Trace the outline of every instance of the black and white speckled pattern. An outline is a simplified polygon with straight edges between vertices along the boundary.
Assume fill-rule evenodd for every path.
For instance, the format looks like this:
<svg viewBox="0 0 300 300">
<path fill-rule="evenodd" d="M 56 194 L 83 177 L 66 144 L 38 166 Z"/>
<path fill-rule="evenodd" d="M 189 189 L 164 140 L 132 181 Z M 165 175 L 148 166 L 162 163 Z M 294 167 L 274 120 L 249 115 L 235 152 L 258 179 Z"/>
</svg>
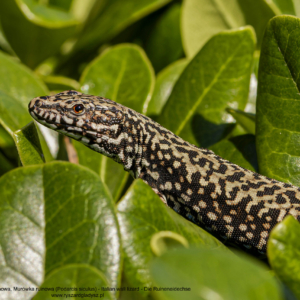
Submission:
<svg viewBox="0 0 300 300">
<path fill-rule="evenodd" d="M 292 215 L 300 221 L 300 188 L 274 180 L 245 169 L 221 158 L 211 151 L 193 146 L 149 118 L 130 109 L 105 98 L 83 94 L 75 91 L 66 91 L 56 95 L 34 98 L 29 105 L 29 110 L 33 118 L 44 125 L 79 141 L 94 150 L 110 157 L 123 165 L 125 170 L 130 172 L 136 178 L 141 178 L 156 192 L 165 203 L 184 217 L 214 233 L 219 236 L 262 253 L 266 252 L 266 245 L 271 229 L 288 214 Z M 77 113 L 74 107 L 80 104 L 84 106 L 83 112 Z"/>
</svg>

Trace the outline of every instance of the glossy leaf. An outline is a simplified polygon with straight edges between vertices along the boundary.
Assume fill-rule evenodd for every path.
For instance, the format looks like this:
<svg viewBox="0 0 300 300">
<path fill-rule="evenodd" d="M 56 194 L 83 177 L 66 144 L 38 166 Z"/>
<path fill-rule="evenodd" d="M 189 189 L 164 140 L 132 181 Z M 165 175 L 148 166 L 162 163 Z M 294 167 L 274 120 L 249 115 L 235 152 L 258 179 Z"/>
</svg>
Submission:
<svg viewBox="0 0 300 300">
<path fill-rule="evenodd" d="M 152 190 L 150 187 L 140 180 L 136 180 L 119 203 L 117 207 L 117 213 L 120 226 L 123 249 L 125 254 L 124 261 L 124 273 L 131 286 L 135 287 L 140 285 L 149 287 L 151 283 L 149 272 L 149 263 L 153 256 L 150 246 L 150 241 L 153 234 L 162 231 L 171 231 L 180 234 L 187 240 L 190 245 L 196 245 L 204 247 L 219 248 L 226 251 L 227 249 L 223 244 L 199 227 L 188 221 L 166 206 Z"/>
<path fill-rule="evenodd" d="M 147 38 L 146 43 L 145 50 L 154 68 L 157 72 L 183 56 L 183 49 L 181 40 L 180 29 L 180 16 L 181 6 L 179 3 L 175 3 L 163 14 L 153 27 L 153 28 L 150 34 Z"/>
<path fill-rule="evenodd" d="M 183 2 L 182 19 L 182 38 L 185 51 L 188 57 L 193 57 L 213 35 L 225 30 L 238 28 L 247 24 L 254 26 L 258 40 L 258 44 L 260 44 L 262 39 L 263 33 L 268 20 L 274 16 L 274 13 L 271 8 L 267 5 L 267 1 L 259 0 L 227 0 L 226 3 L 223 1 L 191 0 L 187 0 Z"/>
<path fill-rule="evenodd" d="M 54 297 L 57 299 L 66 299 L 66 297 L 73 299 L 76 297 L 84 299 L 88 297 L 81 297 L 78 295 L 89 294 L 98 294 L 98 298 L 102 294 L 101 299 L 105 300 L 109 300 L 113 299 L 110 293 L 101 291 L 101 287 L 105 287 L 109 286 L 104 274 L 97 269 L 91 266 L 82 264 L 70 264 L 56 270 L 50 274 L 41 287 L 45 289 L 50 288 L 48 289 L 54 288 L 54 292 L 50 290 L 50 291 L 41 290 L 37 294 L 32 300 L 53 300 L 53 294 L 61 294 L 61 297 Z M 65 288 L 73 288 L 70 290 L 65 290 Z M 62 288 L 56 291 L 56 287 Z"/>
<path fill-rule="evenodd" d="M 172 0 L 125 0 L 127 1 L 119 0 L 111 0 L 105 2 L 103 7 L 99 10 L 100 12 L 95 19 L 82 33 L 73 51 L 73 56 L 75 55 L 76 59 L 83 59 L 87 51 L 89 52 L 97 48 L 101 44 L 111 39 L 131 24 L 145 16 L 170 2 Z M 74 61 L 74 58 L 70 59 Z"/>
<path fill-rule="evenodd" d="M 83 167 L 68 163 L 57 162 L 48 164 L 25 167 L 14 170 L 1 177 L 0 182 L 0 194 L 1 218 L 0 235 L 2 251 L 6 254 L 6 260 L 2 261 L 1 286 L 13 279 L 16 286 L 26 286 L 41 285 L 44 274 L 48 275 L 56 269 L 72 263 L 84 263 L 95 267 L 104 273 L 110 286 L 120 286 L 120 271 L 121 259 L 119 231 L 113 203 L 99 177 L 94 173 Z"/>
<path fill-rule="evenodd" d="M 233 137 L 228 139 L 224 139 L 210 147 L 210 149 L 223 158 L 238 165 L 242 167 L 250 170 L 256 172 L 258 171 L 258 167 L 256 151 L 255 140 L 255 136 L 250 134 L 245 134 L 247 135 L 242 135 Z"/>
<path fill-rule="evenodd" d="M 33 166 L 16 169 L 4 175 L 0 179 L 0 230 L 1 250 L 0 271 L 0 283 L 1 287 L 11 287 L 11 292 L 0 291 L 2 299 L 17 299 L 24 300 L 35 294 L 35 292 L 19 292 L 13 290 L 13 286 L 22 287 L 29 286 L 34 288 L 40 285 L 43 280 L 43 275 L 45 248 L 44 239 L 45 235 L 44 231 L 45 225 L 44 215 L 43 188 L 43 174 L 41 166 Z"/>
<path fill-rule="evenodd" d="M 257 151 L 260 173 L 269 177 L 296 185 L 300 185 L 300 169 L 299 164 L 300 154 L 299 147 L 300 135 L 299 116 L 297 112 L 300 110 L 299 78 L 300 70 L 300 54 L 298 50 L 300 43 L 298 36 L 300 33 L 300 20 L 294 17 L 288 16 L 279 16 L 271 20 L 266 31 L 262 47 L 259 71 L 258 84 L 258 92 L 256 122 L 257 140 Z"/>
<path fill-rule="evenodd" d="M 3 30 L 7 39 L 14 51 L 26 65 L 33 68 L 50 56 L 58 53 L 62 44 L 70 37 L 74 34 L 78 23 L 72 15 L 59 9 L 48 7 L 33 0 L 5 0 L 0 2 L 0 17 Z"/>
<path fill-rule="evenodd" d="M 38 134 L 36 127 L 33 121 L 21 129 L 14 132 L 14 138 L 22 165 L 24 166 L 36 164 L 40 164 L 45 162 L 45 160 Z"/>
<path fill-rule="evenodd" d="M 154 74 L 151 65 L 142 49 L 136 45 L 122 44 L 109 49 L 87 66 L 81 78 L 80 82 L 82 86 L 82 90 L 86 93 L 97 95 L 111 99 L 123 105 L 131 108 L 139 112 L 146 112 L 149 101 L 151 97 L 154 85 Z M 123 170 L 123 167 L 112 160 L 99 154 L 99 160 L 101 159 L 100 174 L 102 179 L 107 185 L 114 199 L 118 199 L 127 180 L 129 174 Z M 92 150 L 87 149 L 85 152 L 81 146 L 80 151 L 79 162 L 84 164 L 84 158 L 80 159 L 84 156 L 88 157 Z M 98 168 L 99 163 L 95 162 L 93 169 Z M 95 157 L 94 152 L 91 156 Z"/>
<path fill-rule="evenodd" d="M 13 132 L 23 127 L 27 124 L 32 121 L 32 119 L 27 109 L 29 101 L 33 98 L 42 95 L 49 94 L 43 83 L 28 69 L 22 65 L 16 62 L 9 56 L 1 52 L 0 53 L 0 75 L 1 79 L 0 84 L 0 124 L 13 136 Z"/>
<path fill-rule="evenodd" d="M 227 108 L 227 112 L 232 115 L 237 122 L 247 133 L 255 135 L 255 115 L 251 113 L 249 113 L 242 111 L 234 109 L 229 108 L 228 110 Z"/>
<path fill-rule="evenodd" d="M 232 127 L 232 124 L 227 124 L 229 120 L 225 108 L 229 106 L 241 109 L 243 110 L 246 104 L 248 95 L 252 59 L 254 50 L 254 34 L 252 29 L 248 27 L 243 29 L 235 31 L 227 31 L 214 36 L 198 53 L 185 69 L 176 83 L 170 96 L 158 120 L 158 122 L 184 139 L 198 146 L 207 147 L 217 142 L 225 136 Z"/>
<path fill-rule="evenodd" d="M 147 113 L 150 117 L 157 116 L 160 114 L 171 93 L 174 86 L 179 77 L 188 63 L 188 60 L 182 59 L 170 65 L 161 71 L 157 76 L 157 77 L 153 94 L 148 106 Z"/>
<path fill-rule="evenodd" d="M 244 256 L 237 256 L 229 252 L 222 252 L 217 250 L 201 249 L 185 249 L 181 248 L 168 252 L 154 260 L 151 269 L 151 274 L 154 281 L 154 286 L 161 287 L 183 287 L 190 290 L 168 291 L 161 290 L 153 293 L 158 299 L 171 300 L 179 300 L 188 299 L 192 300 L 213 299 L 219 299 L 230 300 L 234 299 L 253 300 L 284 300 L 278 284 L 274 277 L 267 271 L 266 267 L 252 258 Z"/>
<path fill-rule="evenodd" d="M 114 206 L 104 186 L 97 175 L 82 167 L 68 163 L 51 163 L 44 166 L 44 182 L 46 183 L 44 189 L 45 199 L 46 237 L 47 253 L 45 267 L 47 275 L 55 269 L 69 263 L 87 263 L 97 268 L 103 272 L 111 286 L 118 286 L 120 278 L 120 245 L 117 221 L 114 212 Z"/>
<path fill-rule="evenodd" d="M 291 289 L 298 298 L 300 298 L 300 292 L 299 288 L 300 284 L 300 243 L 299 238 L 300 226 L 299 222 L 295 220 L 293 216 L 288 216 L 272 230 L 267 246 L 267 251 L 269 262 L 279 278 Z"/>
</svg>

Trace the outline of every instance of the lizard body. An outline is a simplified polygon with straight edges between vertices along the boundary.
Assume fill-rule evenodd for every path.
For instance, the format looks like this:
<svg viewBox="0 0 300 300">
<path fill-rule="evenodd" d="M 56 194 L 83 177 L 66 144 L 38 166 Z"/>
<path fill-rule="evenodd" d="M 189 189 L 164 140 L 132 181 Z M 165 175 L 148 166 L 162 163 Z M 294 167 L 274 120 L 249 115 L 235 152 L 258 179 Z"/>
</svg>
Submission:
<svg viewBox="0 0 300 300">
<path fill-rule="evenodd" d="M 262 253 L 266 252 L 266 245 L 271 229 L 287 215 L 292 215 L 300 222 L 300 191 L 298 187 L 271 179 L 243 168 L 219 157 L 209 150 L 199 148 L 185 141 L 149 118 L 131 109 L 105 98 L 83 94 L 75 91 L 66 91 L 53 96 L 46 96 L 34 98 L 29 105 L 29 111 L 35 120 L 48 127 L 81 142 L 88 147 L 109 157 L 122 164 L 125 170 L 130 172 L 136 178 L 140 178 L 150 186 L 160 197 L 165 203 L 181 215 L 199 226 L 203 227 L 219 236 Z"/>
</svg>

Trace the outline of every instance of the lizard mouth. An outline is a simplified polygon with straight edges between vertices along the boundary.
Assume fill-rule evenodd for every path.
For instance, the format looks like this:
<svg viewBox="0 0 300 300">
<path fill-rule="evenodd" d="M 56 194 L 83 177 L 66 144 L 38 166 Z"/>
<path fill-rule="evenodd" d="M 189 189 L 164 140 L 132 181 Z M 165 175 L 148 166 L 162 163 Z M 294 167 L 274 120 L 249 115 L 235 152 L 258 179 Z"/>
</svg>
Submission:
<svg viewBox="0 0 300 300">
<path fill-rule="evenodd" d="M 56 118 L 54 118 L 54 121 L 49 118 L 51 117 L 48 117 L 49 113 L 48 111 L 48 115 L 47 115 L 47 111 L 39 111 L 32 109 L 30 112 L 31 116 L 39 123 L 45 126 L 58 132 L 66 135 L 72 138 L 78 140 L 82 140 L 83 138 L 86 144 L 93 140 L 95 140 L 100 137 L 98 136 L 97 136 L 84 128 L 78 127 L 72 124 L 63 123 L 59 123 L 55 122 Z M 60 120 L 62 121 L 63 119 L 60 115 Z"/>
</svg>

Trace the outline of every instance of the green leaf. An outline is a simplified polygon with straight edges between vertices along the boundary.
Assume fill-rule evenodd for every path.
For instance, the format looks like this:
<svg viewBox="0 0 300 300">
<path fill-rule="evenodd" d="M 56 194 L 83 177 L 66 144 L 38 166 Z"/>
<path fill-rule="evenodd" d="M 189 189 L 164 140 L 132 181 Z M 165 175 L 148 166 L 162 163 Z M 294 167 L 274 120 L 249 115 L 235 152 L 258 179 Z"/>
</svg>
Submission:
<svg viewBox="0 0 300 300">
<path fill-rule="evenodd" d="M 39 139 L 44 157 L 46 162 L 50 162 L 54 160 L 54 158 L 51 153 L 49 148 L 54 146 L 54 142 L 52 137 L 56 135 L 57 133 L 42 125 L 39 125 L 39 123 L 34 123 L 37 125 L 36 127 Z M 52 140 L 49 140 L 49 136 L 51 135 Z M 42 135 L 41 129 L 43 126 L 43 133 Z M 45 137 L 45 135 L 48 139 L 47 142 Z M 50 147 L 48 146 L 49 144 L 50 146 Z"/>
<path fill-rule="evenodd" d="M 299 17 L 300 10 L 299 12 L 300 5 L 298 0 L 270 0 L 272 1 L 267 1 L 265 2 L 269 5 L 276 15 L 285 14 L 294 15 L 298 15 Z"/>
<path fill-rule="evenodd" d="M 229 120 L 225 108 L 229 106 L 243 110 L 246 104 L 248 95 L 252 60 L 254 49 L 254 35 L 253 30 L 249 27 L 235 31 L 227 31 L 214 36 L 198 53 L 185 69 L 176 83 L 170 96 L 158 120 L 158 122 L 184 139 L 197 146 L 207 147 L 215 143 L 224 137 L 233 126 L 233 124 L 227 124 Z"/>
<path fill-rule="evenodd" d="M 88 65 L 85 70 L 80 80 L 83 92 L 108 98 L 121 104 L 129 107 L 139 112 L 145 113 L 154 88 L 154 73 L 150 63 L 142 48 L 133 44 L 120 44 L 110 48 Z"/>
<path fill-rule="evenodd" d="M 0 211 L 1 215 L 0 234 L 2 253 L 5 253 L 5 261 L 1 261 L 0 266 L 1 270 L 0 285 L 6 287 L 11 280 L 17 286 L 37 286 L 42 283 L 44 274 L 48 275 L 56 269 L 72 263 L 81 263 L 88 264 L 102 271 L 105 275 L 110 286 L 118 287 L 120 283 L 121 248 L 118 225 L 113 203 L 99 177 L 93 172 L 81 166 L 62 162 L 55 162 L 48 164 L 24 167 L 11 171 L 0 178 Z M 14 299 L 20 299 L 18 294 Z"/>
<path fill-rule="evenodd" d="M 213 35 L 228 29 L 235 29 L 248 24 L 253 26 L 256 32 L 259 46 L 260 45 L 266 25 L 269 19 L 273 17 L 274 13 L 271 8 L 267 5 L 268 1 L 258 0 L 228 0 L 225 2 L 221 0 L 185 0 L 183 4 L 181 24 L 183 44 L 185 51 L 188 57 L 193 57 Z"/>
<path fill-rule="evenodd" d="M 78 90 L 80 89 L 80 85 L 76 80 L 62 76 L 49 76 L 51 75 L 43 77 L 43 80 L 46 84 L 49 90 L 54 92 L 57 93 L 67 90 Z"/>
<path fill-rule="evenodd" d="M 45 184 L 44 188 L 45 202 L 46 238 L 47 252 L 45 265 L 46 275 L 55 269 L 69 263 L 87 263 L 97 268 L 103 272 L 111 286 L 118 286 L 120 278 L 120 246 L 118 226 L 114 210 L 114 206 L 106 190 L 99 177 L 94 173 L 85 168 L 69 163 L 56 163 L 45 164 L 44 171 L 44 179 Z"/>
<path fill-rule="evenodd" d="M 153 253 L 157 256 L 161 256 L 164 253 L 172 249 L 183 247 L 188 248 L 189 245 L 188 242 L 183 236 L 171 231 L 158 231 L 160 232 L 154 234 L 151 239 L 150 244 L 151 249 Z"/>
<path fill-rule="evenodd" d="M 4 299 L 15 299 L 26 300 L 35 294 L 35 292 L 23 292 L 13 291 L 13 286 L 22 287 L 29 286 L 34 288 L 41 284 L 43 280 L 43 274 L 45 249 L 44 240 L 45 235 L 44 232 L 45 222 L 44 218 L 43 187 L 43 178 L 42 169 L 39 165 L 30 167 L 18 168 L 4 175 L 0 179 L 0 234 L 1 248 L 0 275 L 0 283 L 1 287 L 11 287 L 12 291 L 8 292 L 1 291 L 1 296 Z"/>
<path fill-rule="evenodd" d="M 3 128 L 4 127 L 0 125 L 0 147 L 10 147 L 14 146 L 14 141 L 10 134 Z"/>
<path fill-rule="evenodd" d="M 176 82 L 181 74 L 188 63 L 188 60 L 184 59 L 177 61 L 167 67 L 160 72 L 157 76 L 155 86 L 152 97 L 149 103 L 147 111 L 147 115 L 151 116 L 151 117 L 159 115 L 168 99 Z"/>
<path fill-rule="evenodd" d="M 171 0 L 112 0 L 106 1 L 100 12 L 93 23 L 92 21 L 82 33 L 75 46 L 73 54 L 80 58 L 86 56 L 87 51 L 90 52 L 96 49 L 101 44 L 111 39 L 131 24 L 147 15 L 170 2 Z M 70 57 L 73 62 L 75 57 Z"/>
<path fill-rule="evenodd" d="M 1 150 L 3 149 L 0 149 L 0 176 L 8 172 L 18 166 L 16 165 L 18 164 L 14 164 L 14 162 L 10 161 L 10 159 L 6 157 L 6 156 Z"/>
<path fill-rule="evenodd" d="M 18 154 L 16 148 L 15 143 L 13 139 L 7 131 L 0 125 L 0 176 L 1 176 L 7 172 L 18 166 Z"/>
<path fill-rule="evenodd" d="M 154 74 L 151 65 L 144 52 L 141 48 L 135 45 L 127 44 L 121 44 L 111 48 L 101 55 L 88 65 L 83 74 L 80 81 L 82 89 L 85 93 L 90 93 L 111 99 L 123 105 L 131 108 L 139 112 L 145 113 L 147 109 L 148 103 L 151 97 L 154 85 Z M 107 185 L 115 201 L 119 198 L 123 188 L 126 183 L 129 174 L 123 170 L 122 166 L 107 157 L 98 154 L 99 160 L 101 159 L 100 174 L 102 179 Z M 81 158 L 85 155 L 86 157 L 92 153 L 88 150 L 84 151 L 81 146 L 80 150 L 79 163 L 86 163 L 87 167 L 91 165 Z M 98 168 L 99 163 L 95 162 L 94 170 Z M 74 142 L 76 148 L 77 142 Z"/>
<path fill-rule="evenodd" d="M 101 164 L 103 159 L 102 155 L 95 151 L 90 149 L 81 143 L 74 140 L 72 140 L 72 144 L 73 144 L 76 150 L 78 158 L 79 163 L 84 166 L 87 167 L 95 172 L 99 175 L 102 175 L 100 174 L 101 168 Z"/>
<path fill-rule="evenodd" d="M 125 276 L 131 286 L 136 287 L 140 285 L 150 287 L 151 281 L 149 271 L 149 263 L 153 256 L 150 246 L 150 242 L 152 235 L 160 231 L 171 231 L 180 234 L 188 241 L 190 245 L 195 245 L 212 248 L 219 248 L 226 252 L 227 248 L 223 244 L 199 227 L 185 219 L 164 204 L 148 185 L 140 180 L 135 180 L 125 195 L 119 203 L 117 207 L 117 213 L 120 226 L 123 249 L 125 255 L 124 260 L 124 270 Z"/>
<path fill-rule="evenodd" d="M 78 20 L 82 23 L 86 22 L 84 21 L 89 21 L 91 14 L 91 12 L 92 8 L 94 13 L 94 6 L 97 2 L 98 6 L 100 3 L 100 6 L 104 4 L 106 2 L 100 2 L 96 0 L 84 0 L 86 1 L 78 0 L 69 0 L 72 2 L 70 8 L 70 10 L 72 13 L 76 18 Z M 54 1 L 58 4 L 62 3 L 61 2 L 61 0 L 51 0 L 51 2 Z"/>
<path fill-rule="evenodd" d="M 28 104 L 31 99 L 38 96 L 44 95 L 49 93 L 47 89 L 40 79 L 26 67 L 14 61 L 12 57 L 0 52 L 0 75 L 1 79 L 0 84 L 0 123 L 11 136 L 15 138 L 14 133 L 33 120 L 28 112 Z M 50 161 L 52 158 L 47 145 L 38 130 L 43 151 L 46 157 L 46 161 Z"/>
<path fill-rule="evenodd" d="M 256 126 L 257 153 L 260 173 L 274 179 L 300 186 L 300 167 L 299 163 L 300 153 L 299 149 L 300 135 L 299 116 L 297 112 L 300 110 L 300 96 L 299 92 L 300 80 L 298 75 L 300 72 L 300 54 L 298 50 L 300 46 L 300 42 L 298 37 L 300 33 L 300 19 L 289 16 L 280 16 L 272 19 L 268 25 L 262 46 L 258 80 L 258 94 L 257 103 Z"/>
<path fill-rule="evenodd" d="M 271 232 L 269 240 L 267 246 L 267 251 L 269 262 L 272 267 L 278 276 L 294 293 L 299 300 L 300 297 L 300 292 L 299 288 L 300 284 L 300 243 L 299 238 L 300 226 L 299 222 L 295 220 L 293 216 L 287 216 L 282 222 L 275 226 Z"/>
<path fill-rule="evenodd" d="M 227 111 L 230 114 L 234 117 L 238 124 L 242 126 L 242 127 L 247 133 L 255 135 L 255 114 L 249 113 L 242 111 L 230 108 L 228 108 Z"/>
<path fill-rule="evenodd" d="M 50 6 L 54 6 L 62 8 L 62 9 L 67 11 L 70 10 L 72 3 L 73 2 L 75 1 L 73 0 L 44 0 L 39 2 L 46 3 Z"/>
<path fill-rule="evenodd" d="M 47 88 L 44 85 L 29 69 L 18 63 L 9 56 L 1 52 L 0 53 L 0 75 L 1 79 L 0 84 L 0 123 L 13 137 L 13 132 L 23 127 L 33 120 L 32 119 L 27 108 L 30 100 L 35 97 L 48 94 Z"/>
<path fill-rule="evenodd" d="M 145 48 L 145 50 L 157 73 L 159 71 L 171 63 L 182 57 L 183 57 L 183 49 L 181 40 L 180 29 L 180 18 L 181 4 L 175 2 L 160 18 L 153 27 L 150 34 L 147 38 Z"/>
<path fill-rule="evenodd" d="M 255 136 L 250 134 L 245 134 L 247 135 L 242 135 L 233 137 L 228 139 L 224 139 L 210 147 L 210 149 L 223 158 L 240 166 L 249 170 L 256 172 L 258 171 L 258 167 L 256 151 L 255 140 Z"/>
<path fill-rule="evenodd" d="M 55 299 L 59 299 L 61 300 L 66 299 L 67 294 L 69 298 L 74 299 L 71 295 L 76 295 L 79 299 L 81 298 L 86 299 L 86 297 L 79 297 L 79 295 L 87 294 L 98 294 L 98 296 L 103 295 L 100 299 L 109 300 L 113 299 L 110 293 L 101 291 L 101 287 L 105 287 L 109 286 L 109 285 L 104 275 L 97 269 L 93 267 L 88 265 L 78 264 L 70 264 L 56 270 L 50 274 L 42 285 L 40 289 L 41 289 L 32 300 L 53 300 L 53 294 L 62 294 L 62 297 L 55 297 Z M 56 290 L 55 288 L 59 287 L 62 289 Z M 69 288 L 71 290 L 66 290 L 65 288 Z M 47 287 L 49 289 L 51 291 L 47 291 Z M 51 290 L 54 287 L 54 291 Z"/>
<path fill-rule="evenodd" d="M 192 300 L 213 299 L 231 300 L 233 299 L 254 300 L 258 299 L 263 300 L 284 300 L 277 282 L 273 276 L 268 272 L 265 266 L 252 258 L 244 256 L 237 256 L 229 252 L 222 252 L 217 250 L 205 249 L 188 249 L 180 248 L 166 253 L 154 260 L 151 269 L 151 274 L 154 281 L 154 286 L 159 287 L 172 287 L 179 288 L 183 287 L 190 290 L 169 291 L 167 290 L 161 290 L 153 293 L 158 299 L 171 300 L 179 300 L 188 299 Z"/>
<path fill-rule="evenodd" d="M 7 39 L 14 51 L 25 64 L 34 69 L 40 63 L 48 57 L 58 53 L 62 44 L 75 33 L 78 23 L 72 15 L 54 7 L 48 7 L 33 0 L 5 0 L 0 2 L 0 17 L 3 30 Z"/>
<path fill-rule="evenodd" d="M 14 132 L 14 137 L 15 143 L 17 147 L 20 159 L 23 166 L 31 165 L 36 164 L 40 164 L 45 162 L 44 156 L 36 127 L 33 121 L 21 129 Z"/>
</svg>

